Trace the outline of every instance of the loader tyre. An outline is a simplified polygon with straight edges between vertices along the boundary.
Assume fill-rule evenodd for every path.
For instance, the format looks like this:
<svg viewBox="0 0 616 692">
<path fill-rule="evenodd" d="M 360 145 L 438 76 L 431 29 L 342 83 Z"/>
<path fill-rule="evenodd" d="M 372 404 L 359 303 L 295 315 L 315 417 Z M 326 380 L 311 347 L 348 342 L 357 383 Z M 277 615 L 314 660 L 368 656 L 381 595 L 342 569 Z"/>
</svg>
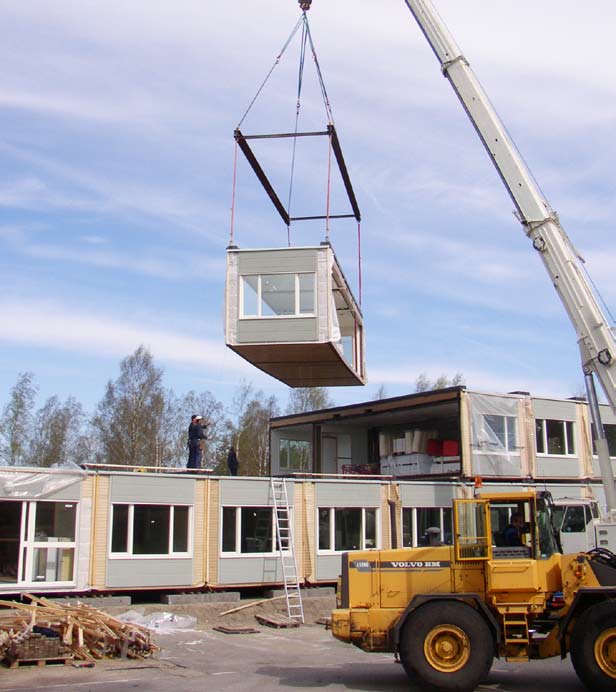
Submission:
<svg viewBox="0 0 616 692">
<path fill-rule="evenodd" d="M 495 650 L 493 637 L 489 627 L 482 616 L 470 605 L 457 601 L 442 601 L 424 604 L 411 614 L 404 626 L 401 637 L 399 651 L 401 661 L 409 678 L 416 679 L 426 687 L 445 692 L 471 692 L 485 679 L 492 665 Z"/>
<path fill-rule="evenodd" d="M 571 635 L 570 654 L 575 671 L 582 682 L 593 692 L 613 692 L 616 688 L 616 599 L 610 599 L 593 605 L 583 612 L 576 622 Z"/>
</svg>

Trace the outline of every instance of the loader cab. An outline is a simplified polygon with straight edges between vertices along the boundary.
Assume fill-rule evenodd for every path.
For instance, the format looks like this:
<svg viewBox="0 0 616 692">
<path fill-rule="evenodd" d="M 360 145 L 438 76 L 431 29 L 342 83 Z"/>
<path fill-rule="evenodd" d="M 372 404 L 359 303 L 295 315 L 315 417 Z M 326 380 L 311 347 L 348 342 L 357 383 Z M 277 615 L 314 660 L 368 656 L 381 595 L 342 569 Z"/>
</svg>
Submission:
<svg viewBox="0 0 616 692">
<path fill-rule="evenodd" d="M 552 500 L 550 494 L 546 492 L 525 491 L 516 493 L 502 494 L 484 494 L 472 500 L 454 500 L 454 518 L 456 559 L 465 560 L 514 559 L 518 558 L 533 559 L 546 559 L 561 551 L 558 539 L 558 532 L 553 525 L 552 514 Z M 512 536 L 517 536 L 517 540 L 512 540 Z"/>
</svg>

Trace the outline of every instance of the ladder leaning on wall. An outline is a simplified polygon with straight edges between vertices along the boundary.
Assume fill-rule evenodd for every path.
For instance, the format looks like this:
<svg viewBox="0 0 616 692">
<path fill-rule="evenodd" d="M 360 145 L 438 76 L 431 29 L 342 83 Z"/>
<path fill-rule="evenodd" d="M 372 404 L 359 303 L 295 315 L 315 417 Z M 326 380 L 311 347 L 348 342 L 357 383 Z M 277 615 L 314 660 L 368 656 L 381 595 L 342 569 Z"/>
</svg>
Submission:
<svg viewBox="0 0 616 692">
<path fill-rule="evenodd" d="M 273 501 L 276 524 L 276 538 L 280 557 L 288 614 L 290 618 L 304 622 L 304 616 L 301 592 L 298 578 L 293 536 L 287 489 L 286 480 L 270 477 L 270 484 Z"/>
</svg>

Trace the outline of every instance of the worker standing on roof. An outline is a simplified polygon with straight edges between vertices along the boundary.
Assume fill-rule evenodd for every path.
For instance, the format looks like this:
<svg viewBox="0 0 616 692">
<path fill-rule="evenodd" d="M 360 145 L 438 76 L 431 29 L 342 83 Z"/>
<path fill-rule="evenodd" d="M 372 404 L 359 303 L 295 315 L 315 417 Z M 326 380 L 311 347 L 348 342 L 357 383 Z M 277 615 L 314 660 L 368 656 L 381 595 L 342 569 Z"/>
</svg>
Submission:
<svg viewBox="0 0 616 692">
<path fill-rule="evenodd" d="M 205 430 L 207 424 L 203 423 L 203 416 L 194 414 L 196 415 L 191 416 L 191 421 L 188 432 L 188 445 L 189 453 L 187 465 L 187 469 L 201 469 L 203 446 L 207 438 Z"/>
</svg>

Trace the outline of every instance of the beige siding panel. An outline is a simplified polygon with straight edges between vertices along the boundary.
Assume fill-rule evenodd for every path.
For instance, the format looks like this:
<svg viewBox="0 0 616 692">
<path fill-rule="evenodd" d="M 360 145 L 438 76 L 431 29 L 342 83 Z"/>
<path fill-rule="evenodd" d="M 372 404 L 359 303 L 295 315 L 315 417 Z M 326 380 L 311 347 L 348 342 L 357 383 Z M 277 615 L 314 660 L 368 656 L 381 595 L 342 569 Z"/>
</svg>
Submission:
<svg viewBox="0 0 616 692">
<path fill-rule="evenodd" d="M 531 399 L 526 397 L 520 401 L 519 408 L 519 416 L 520 426 L 519 435 L 522 448 L 520 451 L 521 463 L 521 474 L 535 477 L 537 473 L 536 462 L 535 418 Z"/>
<path fill-rule="evenodd" d="M 220 507 L 221 503 L 220 490 L 221 481 L 210 479 L 208 481 L 209 489 L 206 512 L 207 520 L 206 532 L 207 538 L 206 561 L 206 582 L 208 585 L 215 586 L 219 584 L 219 572 L 218 568 L 219 564 L 220 544 Z"/>
<path fill-rule="evenodd" d="M 590 412 L 587 405 L 577 404 L 578 416 L 576 428 L 577 452 L 580 462 L 580 475 L 583 477 L 592 477 L 593 473 L 593 467 L 591 431 L 591 426 L 588 417 Z"/>
<path fill-rule="evenodd" d="M 193 584 L 198 585 L 204 583 L 205 579 L 206 522 L 206 486 L 210 479 L 204 479 L 195 481 L 195 499 L 193 511 Z"/>
<path fill-rule="evenodd" d="M 381 487 L 380 520 L 381 534 L 380 541 L 377 536 L 377 546 L 379 546 L 383 549 L 390 549 L 392 546 L 391 536 L 390 515 L 388 499 L 389 501 L 389 489 L 388 484 L 383 484 Z"/>
<path fill-rule="evenodd" d="M 315 483 L 306 481 L 302 485 L 303 494 L 302 511 L 302 549 L 301 560 L 302 568 L 300 573 L 307 582 L 314 582 L 316 579 L 316 555 L 318 535 L 315 523 L 316 517 Z"/>
<path fill-rule="evenodd" d="M 461 471 L 463 476 L 471 477 L 472 473 L 473 453 L 471 435 L 471 422 L 468 396 L 465 392 L 461 392 L 460 407 L 460 426 L 461 448 Z"/>
<path fill-rule="evenodd" d="M 313 248 L 291 250 L 286 248 L 279 250 L 269 250 L 245 252 L 239 252 L 239 275 L 256 274 L 269 274 L 299 272 L 316 272 L 318 250 Z"/>
<path fill-rule="evenodd" d="M 94 482 L 93 518 L 92 531 L 92 587 L 97 588 L 104 588 L 106 584 L 106 567 L 108 551 L 109 520 L 110 510 L 110 476 L 96 476 Z"/>
</svg>

